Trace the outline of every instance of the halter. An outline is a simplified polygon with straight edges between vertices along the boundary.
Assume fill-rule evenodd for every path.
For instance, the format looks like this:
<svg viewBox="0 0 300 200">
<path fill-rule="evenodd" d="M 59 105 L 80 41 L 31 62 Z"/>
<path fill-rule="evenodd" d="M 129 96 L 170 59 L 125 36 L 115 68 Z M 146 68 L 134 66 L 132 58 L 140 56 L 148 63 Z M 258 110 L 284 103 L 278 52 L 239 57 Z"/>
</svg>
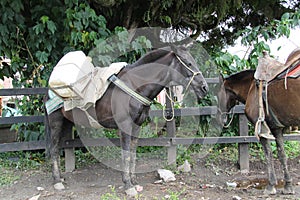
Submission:
<svg viewBox="0 0 300 200">
<path fill-rule="evenodd" d="M 193 73 L 192 77 L 191 78 L 186 87 L 184 94 L 184 96 L 187 90 L 191 84 L 192 80 L 193 82 L 194 77 L 202 73 L 200 71 L 196 72 L 192 70 L 189 66 L 185 65 L 187 64 L 183 62 L 180 57 L 176 54 L 175 53 L 176 57 L 184 67 Z"/>
<path fill-rule="evenodd" d="M 185 90 L 183 94 L 183 98 L 184 97 L 195 76 L 199 75 L 200 74 L 202 73 L 200 71 L 196 72 L 192 70 L 189 66 L 187 66 L 185 62 L 183 62 L 181 58 L 176 54 L 175 55 L 176 57 L 181 64 L 193 74 L 190 79 L 187 85 L 186 86 Z M 167 118 L 164 113 L 165 113 L 165 108 L 163 108 L 163 116 L 164 120 L 168 121 L 172 121 L 174 118 L 175 113 L 174 112 L 174 105 L 172 105 L 176 102 L 171 98 L 171 94 L 166 93 L 166 97 L 170 100 L 171 104 L 172 115 L 170 119 Z"/>
</svg>

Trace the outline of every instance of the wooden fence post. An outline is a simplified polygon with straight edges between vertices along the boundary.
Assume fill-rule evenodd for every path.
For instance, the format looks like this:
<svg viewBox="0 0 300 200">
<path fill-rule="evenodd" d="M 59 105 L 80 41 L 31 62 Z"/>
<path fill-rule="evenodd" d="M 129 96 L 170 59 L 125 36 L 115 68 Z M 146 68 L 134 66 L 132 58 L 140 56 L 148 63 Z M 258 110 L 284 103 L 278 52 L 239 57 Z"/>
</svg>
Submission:
<svg viewBox="0 0 300 200">
<path fill-rule="evenodd" d="M 65 171 L 68 172 L 73 172 L 71 171 L 75 170 L 75 153 L 74 148 L 64 148 L 65 154 Z M 66 134 L 63 140 L 65 142 L 66 140 L 70 140 L 74 139 L 74 135 L 73 131 L 65 131 L 65 135 Z"/>
<path fill-rule="evenodd" d="M 168 147 L 168 163 L 169 165 L 177 163 L 176 162 L 177 152 L 177 145 L 173 145 L 172 142 L 170 147 Z M 167 136 L 171 138 L 175 137 L 176 129 L 175 119 L 174 118 L 171 120 L 166 122 L 167 134 Z M 173 102 L 171 102 L 169 98 L 166 98 L 166 110 L 169 110 L 170 108 L 172 113 L 170 114 L 173 115 L 174 115 L 174 110 L 171 109 L 174 106 Z M 172 91 L 170 93 L 170 89 L 167 88 L 166 91 L 167 95 L 168 93 L 173 100 L 173 96 Z M 167 116 L 168 118 L 168 115 Z"/>
<path fill-rule="evenodd" d="M 239 167 L 242 172 L 247 173 L 249 172 L 249 144 L 247 143 L 239 143 L 238 146 L 239 157 L 238 161 Z M 242 136 L 248 136 L 249 129 L 248 126 L 248 121 L 245 115 L 246 114 L 240 114 L 239 117 L 239 135 Z"/>
</svg>

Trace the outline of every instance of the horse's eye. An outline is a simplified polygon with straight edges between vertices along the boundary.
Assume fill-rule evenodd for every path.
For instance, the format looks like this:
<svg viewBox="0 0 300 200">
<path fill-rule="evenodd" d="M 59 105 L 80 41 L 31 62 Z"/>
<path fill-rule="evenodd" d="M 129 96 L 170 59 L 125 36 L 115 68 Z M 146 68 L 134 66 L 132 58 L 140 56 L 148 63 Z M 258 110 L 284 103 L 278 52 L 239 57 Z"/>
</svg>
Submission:
<svg viewBox="0 0 300 200">
<path fill-rule="evenodd" d="M 192 66 L 192 63 L 188 63 L 188 66 Z"/>
</svg>

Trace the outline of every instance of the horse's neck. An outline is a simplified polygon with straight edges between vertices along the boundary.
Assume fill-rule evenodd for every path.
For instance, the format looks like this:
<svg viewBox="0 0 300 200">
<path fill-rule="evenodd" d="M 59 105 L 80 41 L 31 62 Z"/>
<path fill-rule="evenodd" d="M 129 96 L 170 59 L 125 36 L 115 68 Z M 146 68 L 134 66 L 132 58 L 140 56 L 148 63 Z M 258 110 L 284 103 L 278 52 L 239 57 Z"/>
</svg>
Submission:
<svg viewBox="0 0 300 200">
<path fill-rule="evenodd" d="M 136 62 L 128 66 L 122 71 L 121 75 L 128 73 L 128 74 L 124 76 L 131 77 L 123 81 L 136 88 L 134 89 L 138 88 L 137 92 L 143 96 L 147 97 L 150 99 L 154 99 L 160 92 L 171 80 L 170 73 L 169 74 L 170 69 L 169 67 L 172 63 L 174 58 L 169 51 L 159 49 L 159 50 L 148 53 Z"/>
<path fill-rule="evenodd" d="M 127 67 L 121 72 L 119 77 L 130 87 L 139 93 L 139 94 L 152 100 L 157 96 L 160 92 L 170 81 L 171 77 L 170 78 L 169 67 L 167 66 L 155 63 L 149 63 L 143 68 L 139 69 L 139 67 L 143 67 L 143 65 L 137 66 L 132 66 L 132 65 L 127 68 Z"/>
<path fill-rule="evenodd" d="M 246 104 L 245 103 L 247 99 L 248 93 L 251 85 L 254 79 L 252 77 L 251 79 L 243 80 L 236 81 L 235 83 L 231 83 L 229 84 L 230 88 L 236 96 L 236 99 L 242 103 Z"/>
</svg>

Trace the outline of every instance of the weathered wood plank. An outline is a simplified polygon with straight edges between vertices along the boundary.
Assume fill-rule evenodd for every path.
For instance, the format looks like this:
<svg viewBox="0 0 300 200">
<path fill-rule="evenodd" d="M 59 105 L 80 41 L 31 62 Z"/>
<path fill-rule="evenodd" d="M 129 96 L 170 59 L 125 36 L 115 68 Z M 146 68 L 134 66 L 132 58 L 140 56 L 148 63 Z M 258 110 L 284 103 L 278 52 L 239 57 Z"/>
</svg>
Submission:
<svg viewBox="0 0 300 200">
<path fill-rule="evenodd" d="M 13 117 L 0 117 L 0 124 L 7 124 L 24 123 L 41 122 L 44 122 L 45 118 L 45 116 L 15 116 Z"/>
<path fill-rule="evenodd" d="M 245 172 L 249 172 L 250 168 L 249 161 L 249 145 L 246 143 L 239 143 L 238 146 L 238 161 L 240 170 L 244 171 Z M 242 136 L 248 136 L 249 129 L 248 126 L 248 121 L 245 115 L 239 115 L 239 135 Z"/>
<path fill-rule="evenodd" d="M 166 138 L 168 137 L 162 138 L 140 138 L 138 146 L 164 146 L 169 147 L 171 144 L 176 145 L 183 144 L 181 145 L 200 144 L 218 144 L 223 143 L 221 144 L 238 143 L 248 143 L 259 142 L 255 136 L 234 136 L 230 137 L 217 137 L 195 138 Z M 69 140 L 61 144 L 61 148 L 72 147 L 83 147 L 84 145 L 91 146 L 120 146 L 119 139 L 117 138 L 111 139 L 109 140 L 105 138 L 100 138 L 98 139 L 92 139 L 88 141 L 86 140 L 83 144 L 79 139 Z M 45 141 L 33 141 L 31 142 L 20 142 L 6 143 L 0 144 L 0 152 L 14 151 L 31 150 L 45 149 Z M 284 139 L 287 141 L 300 141 L 300 134 L 292 134 L 288 135 L 284 135 Z"/>
<path fill-rule="evenodd" d="M 22 142 L 4 143 L 0 144 L 0 152 L 18 151 L 29 150 L 34 150 L 45 149 L 45 141 L 33 141 L 29 142 Z"/>
<path fill-rule="evenodd" d="M 8 96 L 25 95 L 31 95 L 46 94 L 48 92 L 48 88 L 44 87 L 46 88 L 16 88 L 4 89 L 0 89 L 0 96 Z"/>
</svg>

